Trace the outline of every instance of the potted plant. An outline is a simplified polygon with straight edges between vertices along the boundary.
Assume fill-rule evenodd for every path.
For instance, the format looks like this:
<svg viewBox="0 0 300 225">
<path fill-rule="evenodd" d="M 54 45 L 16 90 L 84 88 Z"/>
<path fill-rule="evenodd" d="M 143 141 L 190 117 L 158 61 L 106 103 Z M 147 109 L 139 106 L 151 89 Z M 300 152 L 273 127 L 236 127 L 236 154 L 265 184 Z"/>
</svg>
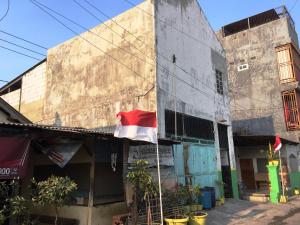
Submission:
<svg viewBox="0 0 300 225">
<path fill-rule="evenodd" d="M 164 196 L 169 204 L 173 206 L 177 206 L 181 208 L 183 212 L 175 213 L 175 215 L 169 216 L 165 218 L 165 222 L 169 225 L 184 225 L 188 223 L 189 219 L 190 218 L 184 214 L 186 214 L 190 213 L 190 208 L 189 201 L 190 199 L 188 187 L 180 184 L 176 186 L 175 192 L 167 191 Z"/>
<path fill-rule="evenodd" d="M 193 187 L 192 191 L 193 203 L 191 206 L 191 211 L 194 212 L 201 211 L 203 208 L 204 207 L 200 204 L 199 199 L 200 195 L 201 197 L 201 188 L 199 184 L 197 184 L 197 185 Z"/>
<path fill-rule="evenodd" d="M 150 198 L 156 196 L 157 194 L 157 188 L 153 181 L 152 177 L 150 173 L 147 169 L 149 164 L 148 161 L 144 160 L 136 160 L 132 165 L 127 175 L 127 178 L 131 184 L 132 184 L 134 189 L 133 206 L 132 208 L 133 224 L 137 224 L 138 214 L 139 209 L 142 207 L 141 204 L 142 202 L 146 202 L 147 206 L 147 208 L 151 210 L 150 202 Z M 152 212 L 148 212 L 146 213 L 150 213 Z"/>
<path fill-rule="evenodd" d="M 204 212 L 194 212 L 190 214 L 190 220 L 189 225 L 205 225 L 206 223 L 206 221 L 208 214 Z"/>
<path fill-rule="evenodd" d="M 166 221 L 167 225 L 186 225 L 189 221 L 189 217 L 184 215 L 178 215 L 176 216 L 165 218 L 165 223 Z"/>
<path fill-rule="evenodd" d="M 188 187 L 181 184 L 177 187 L 175 194 L 176 198 L 178 202 L 178 204 L 176 205 L 182 206 L 183 212 L 185 213 L 189 213 L 191 210 L 191 201 L 189 189 Z"/>
<path fill-rule="evenodd" d="M 63 177 L 51 176 L 46 180 L 38 182 L 37 183 L 34 179 L 32 180 L 33 192 L 32 203 L 33 201 L 34 206 L 53 206 L 55 210 L 55 219 L 54 224 L 57 225 L 59 209 L 69 203 L 71 199 L 71 193 L 77 189 L 77 184 L 68 177 Z"/>
</svg>

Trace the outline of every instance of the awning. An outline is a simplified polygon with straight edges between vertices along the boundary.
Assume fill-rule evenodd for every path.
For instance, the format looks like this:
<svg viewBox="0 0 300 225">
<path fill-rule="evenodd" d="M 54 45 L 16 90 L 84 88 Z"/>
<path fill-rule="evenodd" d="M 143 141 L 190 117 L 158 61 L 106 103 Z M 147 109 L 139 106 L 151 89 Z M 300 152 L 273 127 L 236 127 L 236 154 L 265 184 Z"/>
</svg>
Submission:
<svg viewBox="0 0 300 225">
<path fill-rule="evenodd" d="M 24 178 L 26 174 L 28 157 L 30 144 L 30 139 L 26 138 L 10 137 L 0 137 L 0 179 L 15 179 Z"/>
</svg>

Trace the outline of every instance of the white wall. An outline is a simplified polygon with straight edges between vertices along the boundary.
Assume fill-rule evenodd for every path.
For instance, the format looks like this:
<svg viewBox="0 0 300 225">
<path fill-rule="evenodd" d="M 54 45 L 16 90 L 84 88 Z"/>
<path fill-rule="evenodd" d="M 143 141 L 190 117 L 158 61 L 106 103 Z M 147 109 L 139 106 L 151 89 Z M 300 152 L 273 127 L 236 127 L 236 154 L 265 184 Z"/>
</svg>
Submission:
<svg viewBox="0 0 300 225">
<path fill-rule="evenodd" d="M 2 98 L 13 107 L 17 110 L 19 110 L 20 96 L 20 89 L 13 91 L 1 96 L 1 98 Z"/>
<path fill-rule="evenodd" d="M 157 59 L 158 101 L 159 131 L 160 137 L 165 137 L 164 114 L 164 109 L 169 109 L 175 111 L 175 101 L 176 103 L 176 111 L 179 112 L 213 121 L 225 119 L 229 122 L 228 98 L 220 95 L 216 93 L 216 88 L 215 69 L 222 71 L 225 77 L 225 84 L 227 79 L 227 71 L 224 56 L 221 45 L 217 39 L 204 14 L 196 0 L 186 0 L 182 1 L 176 0 L 171 1 L 167 0 L 156 0 L 155 10 L 156 36 Z M 173 53 L 175 54 L 177 68 L 172 62 Z M 181 79 L 181 80 L 174 78 L 174 74 Z M 180 66 L 186 73 L 179 68 Z M 227 90 L 225 90 L 225 95 L 227 94 Z"/>
</svg>

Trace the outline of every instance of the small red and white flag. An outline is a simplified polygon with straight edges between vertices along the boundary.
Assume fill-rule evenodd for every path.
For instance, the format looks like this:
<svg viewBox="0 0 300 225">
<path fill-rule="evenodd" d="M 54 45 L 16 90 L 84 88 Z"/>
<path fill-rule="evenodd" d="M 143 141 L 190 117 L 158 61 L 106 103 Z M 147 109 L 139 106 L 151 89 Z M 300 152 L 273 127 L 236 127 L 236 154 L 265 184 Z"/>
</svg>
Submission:
<svg viewBox="0 0 300 225">
<path fill-rule="evenodd" d="M 132 110 L 134 111 L 126 112 L 121 112 L 117 114 L 117 117 L 120 118 L 120 122 L 117 126 L 115 132 L 114 131 L 114 136 L 120 138 L 126 138 L 134 140 L 138 140 L 150 142 L 156 144 L 157 144 L 157 126 L 156 113 L 154 112 L 150 112 L 138 110 Z"/>
<path fill-rule="evenodd" d="M 281 136 L 277 135 L 275 141 L 274 148 L 274 152 L 276 152 L 280 150 L 282 146 L 281 139 L 280 141 L 280 137 Z"/>
</svg>

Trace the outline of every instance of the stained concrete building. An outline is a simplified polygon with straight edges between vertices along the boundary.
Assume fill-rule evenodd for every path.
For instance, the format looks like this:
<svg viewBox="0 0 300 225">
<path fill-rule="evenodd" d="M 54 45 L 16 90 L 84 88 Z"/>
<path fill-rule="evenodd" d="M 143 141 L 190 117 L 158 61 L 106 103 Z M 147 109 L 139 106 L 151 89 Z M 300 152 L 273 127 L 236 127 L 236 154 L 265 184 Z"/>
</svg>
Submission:
<svg viewBox="0 0 300 225">
<path fill-rule="evenodd" d="M 229 89 L 231 98 L 231 110 L 239 179 L 247 189 L 267 189 L 267 173 L 266 169 L 268 144 L 273 144 L 276 134 L 280 135 L 284 144 L 282 149 L 283 161 L 288 167 L 290 182 L 286 179 L 289 187 L 300 187 L 299 165 L 299 142 L 300 130 L 299 99 L 300 59 L 298 39 L 293 19 L 284 6 L 276 9 L 272 9 L 227 25 L 222 27 L 218 34 L 219 39 L 225 49 L 228 62 Z"/>
<path fill-rule="evenodd" d="M 225 196 L 238 198 L 237 177 L 230 116 L 225 53 L 197 0 L 147 0 L 133 8 L 98 26 L 55 47 L 48 50 L 47 59 L 24 73 L 0 89 L 0 95 L 35 123 L 50 125 L 87 128 L 99 131 L 112 132 L 117 121 L 116 116 L 117 112 L 138 109 L 158 112 L 158 134 L 160 139 L 174 139 L 183 143 L 173 147 L 174 161 L 175 167 L 162 174 L 162 180 L 171 180 L 184 184 L 215 187 L 217 198 L 224 197 L 222 181 L 225 181 Z M 103 207 L 111 213 L 112 209 L 105 206 L 105 196 L 98 195 L 104 200 L 96 199 L 102 204 L 94 206 L 99 210 Z M 110 160 L 101 165 L 110 169 Z M 121 187 L 105 187 L 109 190 Z M 79 209 L 74 209 L 78 214 L 80 218 Z M 111 206 L 121 208 L 120 204 Z"/>
</svg>

